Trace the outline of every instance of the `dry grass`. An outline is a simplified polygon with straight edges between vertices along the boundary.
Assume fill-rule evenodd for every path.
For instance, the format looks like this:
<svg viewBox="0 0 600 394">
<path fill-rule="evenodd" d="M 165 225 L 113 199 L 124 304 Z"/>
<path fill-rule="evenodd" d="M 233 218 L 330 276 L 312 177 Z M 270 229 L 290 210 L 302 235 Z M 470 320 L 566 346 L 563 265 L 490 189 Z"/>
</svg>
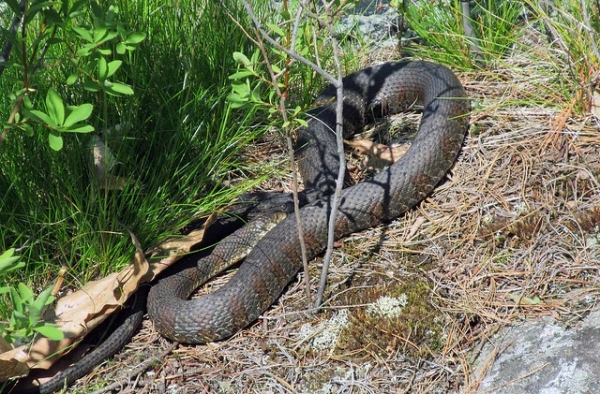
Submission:
<svg viewBox="0 0 600 394">
<path fill-rule="evenodd" d="M 597 278 L 600 267 L 600 204 L 598 178 L 600 172 L 598 123 L 592 116 L 572 114 L 570 104 L 554 91 L 558 79 L 567 77 L 559 59 L 542 56 L 529 46 L 527 51 L 518 51 L 495 70 L 459 75 L 473 101 L 472 127 L 462 152 L 448 179 L 425 201 L 403 217 L 386 226 L 357 233 L 344 240 L 333 256 L 325 312 L 313 316 L 306 312 L 307 304 L 301 278 L 292 283 L 275 305 L 251 327 L 222 342 L 199 346 L 181 346 L 148 372 L 132 378 L 139 386 L 131 392 L 294 393 L 396 393 L 477 392 L 478 378 L 470 375 L 471 362 L 482 341 L 501 326 L 550 315 L 570 325 L 595 307 L 600 285 Z M 138 361 L 157 355 L 166 344 L 146 321 L 142 330 L 121 357 L 123 361 L 111 361 L 95 373 L 103 379 L 85 378 L 79 388 L 124 378 L 124 366 L 133 368 Z M 368 313 L 369 305 L 383 296 L 396 297 L 406 294 L 405 316 L 388 318 Z M 313 295 L 318 285 L 320 259 L 311 264 L 310 273 Z M 276 188 L 287 188 L 290 180 L 283 179 Z M 345 317 L 349 325 L 340 330 Z"/>
</svg>

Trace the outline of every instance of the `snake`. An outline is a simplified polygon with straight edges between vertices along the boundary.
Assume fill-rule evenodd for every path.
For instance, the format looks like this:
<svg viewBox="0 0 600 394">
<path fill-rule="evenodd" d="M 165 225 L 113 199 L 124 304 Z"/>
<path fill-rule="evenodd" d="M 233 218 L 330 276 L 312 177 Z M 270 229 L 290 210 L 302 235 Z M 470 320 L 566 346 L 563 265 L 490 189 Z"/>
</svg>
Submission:
<svg viewBox="0 0 600 394">
<path fill-rule="evenodd" d="M 301 208 L 298 216 L 290 215 L 263 235 L 245 258 L 231 279 L 215 291 L 195 299 L 188 299 L 191 293 L 221 267 L 220 258 L 208 264 L 204 261 L 180 274 L 165 278 L 152 287 L 148 295 L 148 314 L 158 332 L 169 339 L 182 343 L 199 344 L 228 338 L 253 322 L 272 305 L 302 268 L 302 256 L 299 227 L 303 230 L 307 260 L 313 259 L 326 248 L 329 216 L 335 214 L 334 235 L 337 239 L 397 218 L 429 195 L 453 165 L 461 149 L 468 127 L 469 102 L 463 86 L 453 72 L 443 65 L 425 61 L 399 61 L 365 68 L 343 78 L 343 134 L 346 139 L 362 130 L 366 124 L 380 117 L 405 111 L 416 105 L 423 107 L 418 131 L 408 151 L 396 162 L 369 179 L 341 191 L 339 207 L 334 212 L 332 206 L 340 160 L 337 150 L 336 134 L 335 87 L 330 85 L 316 99 L 314 108 L 308 112 L 308 126 L 299 130 L 295 150 L 299 171 L 307 189 L 317 189 L 319 196 L 317 200 Z"/>
<path fill-rule="evenodd" d="M 299 215 L 259 214 L 251 226 L 243 227 L 221 241 L 210 255 L 199 260 L 197 265 L 161 279 L 151 287 L 147 296 L 140 296 L 121 325 L 95 350 L 48 382 L 28 392 L 50 393 L 68 385 L 114 354 L 130 340 L 141 321 L 145 307 L 157 331 L 165 337 L 181 343 L 200 344 L 229 337 L 248 326 L 270 307 L 302 268 L 302 254 L 299 227 L 303 230 L 307 260 L 315 258 L 326 249 L 329 216 L 335 214 L 334 239 L 394 220 L 426 198 L 443 179 L 456 160 L 468 129 L 470 104 L 463 86 L 453 72 L 443 65 L 427 61 L 397 61 L 369 67 L 343 77 L 343 138 L 350 138 L 374 120 L 418 107 L 423 111 L 418 131 L 409 149 L 400 159 L 371 178 L 342 190 L 337 209 L 333 211 L 332 206 L 340 160 L 337 150 L 335 101 L 337 89 L 331 84 L 314 101 L 315 107 L 307 112 L 308 124 L 299 130 L 295 146 L 295 154 L 305 189 L 301 194 L 302 207 Z M 190 296 L 197 288 L 237 260 L 244 258 L 234 276 L 216 291 L 191 300 Z M 278 206 L 282 200 L 289 207 L 289 199 L 276 200 Z"/>
</svg>

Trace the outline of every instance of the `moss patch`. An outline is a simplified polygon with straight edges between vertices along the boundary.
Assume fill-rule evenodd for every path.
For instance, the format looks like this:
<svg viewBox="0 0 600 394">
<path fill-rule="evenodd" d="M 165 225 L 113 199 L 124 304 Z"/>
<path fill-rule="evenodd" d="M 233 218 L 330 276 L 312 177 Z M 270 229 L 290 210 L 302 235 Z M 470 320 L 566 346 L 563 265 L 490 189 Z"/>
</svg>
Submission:
<svg viewBox="0 0 600 394">
<path fill-rule="evenodd" d="M 342 298 L 342 302 L 349 305 L 370 303 L 369 306 L 352 309 L 349 314 L 349 325 L 342 331 L 336 351 L 354 354 L 376 354 L 383 357 L 391 357 L 399 353 L 412 357 L 427 357 L 443 347 L 444 317 L 431 302 L 432 291 L 430 282 L 425 278 L 419 277 L 413 280 L 389 284 L 389 278 L 382 275 L 377 275 L 369 280 L 369 286 L 349 290 Z"/>
</svg>

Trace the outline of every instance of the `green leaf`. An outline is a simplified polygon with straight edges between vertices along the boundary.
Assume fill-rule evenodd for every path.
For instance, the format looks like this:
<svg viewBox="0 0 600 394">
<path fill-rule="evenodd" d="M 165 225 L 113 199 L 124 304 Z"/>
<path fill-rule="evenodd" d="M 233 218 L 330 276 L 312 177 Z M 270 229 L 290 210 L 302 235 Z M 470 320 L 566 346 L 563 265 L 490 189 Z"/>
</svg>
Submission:
<svg viewBox="0 0 600 394">
<path fill-rule="evenodd" d="M 19 262 L 18 264 L 14 264 L 19 260 L 20 256 L 16 256 L 11 258 L 10 258 L 5 261 L 0 261 L 0 275 L 3 275 L 9 272 L 17 270 L 22 268 L 26 266 L 24 262 Z"/>
<path fill-rule="evenodd" d="M 260 96 L 261 90 L 259 85 L 256 85 L 254 89 L 252 91 L 251 96 L 254 101 L 259 102 L 261 101 L 261 97 Z"/>
<path fill-rule="evenodd" d="M 238 51 L 234 52 L 233 53 L 233 57 L 236 62 L 240 63 L 246 67 L 250 65 L 251 63 L 247 56 L 240 52 L 236 52 Z"/>
<path fill-rule="evenodd" d="M 18 318 L 18 314 L 22 314 L 24 310 L 24 304 L 19 294 L 15 288 L 12 287 L 8 289 L 11 296 L 12 306 L 13 306 L 13 310 L 11 318 Z"/>
<path fill-rule="evenodd" d="M 76 52 L 76 55 L 80 57 L 82 57 L 89 56 L 94 48 L 95 48 L 95 44 L 91 43 L 92 44 L 86 44 Z"/>
<path fill-rule="evenodd" d="M 119 69 L 123 62 L 120 60 L 114 60 L 107 64 L 107 68 L 108 68 L 106 79 L 110 77 Z"/>
<path fill-rule="evenodd" d="M 90 43 L 93 43 L 93 38 L 89 31 L 86 29 L 78 27 L 72 27 L 73 31 L 81 38 Z"/>
<path fill-rule="evenodd" d="M 130 44 L 137 44 L 144 40 L 145 38 L 146 37 L 144 33 L 140 32 L 133 32 L 129 34 L 125 40 L 125 43 Z"/>
<path fill-rule="evenodd" d="M 0 264 L 11 258 L 15 258 L 18 260 L 19 257 L 14 255 L 15 248 L 11 248 L 7 250 L 0 255 Z M 0 266 L 1 268 L 1 264 Z"/>
<path fill-rule="evenodd" d="M 75 83 L 78 79 L 79 78 L 78 74 L 74 73 L 73 73 L 71 74 L 70 74 L 66 81 L 67 86 L 68 85 L 71 85 Z"/>
<path fill-rule="evenodd" d="M 230 104 L 231 108 L 235 109 L 242 108 L 246 107 L 248 104 L 247 102 L 230 102 Z"/>
<path fill-rule="evenodd" d="M 68 14 L 70 18 L 74 18 L 76 16 L 80 13 L 84 11 L 84 7 L 82 7 L 90 2 L 87 0 L 79 0 L 74 3 L 71 7 L 68 12 Z"/>
<path fill-rule="evenodd" d="M 18 285 L 18 289 L 21 300 L 25 303 L 32 303 L 34 299 L 34 294 L 32 290 L 27 286 L 23 283 L 20 282 Z"/>
<path fill-rule="evenodd" d="M 62 132 L 82 133 L 87 133 L 92 132 L 96 129 L 93 126 L 89 125 L 84 125 L 82 126 L 66 128 L 59 130 Z"/>
<path fill-rule="evenodd" d="M 97 67 L 98 71 L 97 75 L 99 80 L 105 80 L 107 77 L 106 73 L 107 75 L 108 70 L 107 63 L 104 57 L 100 57 L 97 61 Z"/>
<path fill-rule="evenodd" d="M 49 117 L 48 114 L 38 110 L 25 110 L 24 108 L 23 112 L 24 112 L 26 116 L 35 120 L 36 121 L 45 125 L 49 125 L 50 127 L 54 127 L 58 126 L 53 122 L 55 121 Z"/>
<path fill-rule="evenodd" d="M 123 95 L 130 95 L 134 94 L 134 92 L 132 88 L 127 85 L 119 83 L 112 83 L 109 87 L 110 90 L 107 91 L 107 93 L 112 93 L 116 95 L 122 94 Z"/>
<path fill-rule="evenodd" d="M 97 44 L 101 43 L 105 38 L 107 36 L 108 32 L 107 28 L 104 26 L 97 26 L 93 31 L 93 41 L 96 45 Z"/>
<path fill-rule="evenodd" d="M 241 70 L 229 76 L 228 79 L 233 80 L 237 80 L 251 76 L 255 75 L 254 74 L 252 71 L 245 69 L 243 70 Z"/>
<path fill-rule="evenodd" d="M 27 95 L 25 95 L 23 99 L 24 108 L 28 109 L 29 110 L 33 109 L 33 104 L 29 96 Z"/>
<path fill-rule="evenodd" d="M 65 110 L 63 102 L 61 98 L 57 92 L 51 87 L 48 91 L 46 98 L 46 103 L 49 117 L 54 120 L 54 124 L 58 126 L 64 125 L 63 124 L 65 116 Z"/>
<path fill-rule="evenodd" d="M 41 317 L 41 311 L 43 311 L 44 307 L 50 304 L 54 301 L 54 297 L 51 295 L 53 286 L 49 286 L 40 293 L 32 304 L 33 309 L 37 312 L 38 310 L 40 314 L 36 320 L 31 323 L 35 325 Z"/>
<path fill-rule="evenodd" d="M 31 20 L 42 10 L 47 7 L 51 7 L 53 2 L 51 1 L 35 1 L 30 4 L 28 8 L 26 8 L 26 20 Z"/>
<path fill-rule="evenodd" d="M 97 45 L 111 40 L 118 36 L 119 33 L 116 31 L 108 31 L 107 34 L 105 34 L 101 41 L 96 42 Z"/>
<path fill-rule="evenodd" d="M 54 324 L 50 325 L 51 324 L 44 324 L 43 326 L 35 327 L 32 329 L 37 332 L 43 336 L 55 341 L 56 341 L 60 340 L 64 338 L 64 333 L 57 328 Z"/>
<path fill-rule="evenodd" d="M 63 145 L 63 141 L 62 137 L 58 134 L 51 132 L 48 134 L 49 140 L 49 144 L 52 149 L 56 151 L 58 151 L 62 149 Z"/>
<path fill-rule="evenodd" d="M 100 85 L 96 82 L 90 79 L 86 79 L 83 85 L 85 90 L 92 92 L 98 92 L 100 89 Z"/>
<path fill-rule="evenodd" d="M 304 119 L 298 118 L 294 120 L 301 126 L 307 128 L 308 126 L 308 124 Z"/>
<path fill-rule="evenodd" d="M 93 111 L 93 105 L 88 103 L 79 105 L 73 108 L 62 126 L 67 127 L 67 128 L 77 123 L 88 119 Z"/>
<path fill-rule="evenodd" d="M 26 136 L 31 137 L 34 135 L 34 131 L 31 125 L 26 123 L 24 125 L 23 123 L 21 127 L 22 129 L 26 135 Z"/>
<path fill-rule="evenodd" d="M 278 25 L 271 23 L 267 23 L 267 26 L 276 34 L 281 37 L 285 37 L 286 35 L 286 34 Z"/>
<path fill-rule="evenodd" d="M 116 46 L 116 50 L 117 54 L 122 55 L 126 53 L 127 48 L 123 43 L 119 42 Z"/>
<path fill-rule="evenodd" d="M 44 16 L 46 20 L 46 21 L 50 23 L 48 24 L 59 25 L 63 23 L 63 21 L 61 17 L 57 11 L 52 8 L 48 8 L 44 10 Z"/>
<path fill-rule="evenodd" d="M 237 94 L 233 93 L 227 96 L 227 101 L 233 104 L 236 103 L 246 103 L 248 100 L 244 98 Z"/>
<path fill-rule="evenodd" d="M 11 248 L 6 251 L 0 255 L 0 275 L 2 275 L 15 270 L 23 268 L 26 263 L 22 262 L 15 264 L 20 258 L 20 256 L 14 256 L 15 249 Z"/>
<path fill-rule="evenodd" d="M 250 88 L 248 84 L 232 84 L 232 90 L 239 95 L 243 97 L 246 97 L 250 95 Z"/>
</svg>

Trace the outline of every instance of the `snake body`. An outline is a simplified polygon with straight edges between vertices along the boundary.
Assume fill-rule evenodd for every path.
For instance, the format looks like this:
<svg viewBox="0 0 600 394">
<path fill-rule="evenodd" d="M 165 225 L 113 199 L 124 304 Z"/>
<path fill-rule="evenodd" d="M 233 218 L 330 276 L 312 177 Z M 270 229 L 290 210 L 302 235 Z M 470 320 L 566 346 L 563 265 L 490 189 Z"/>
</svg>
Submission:
<svg viewBox="0 0 600 394">
<path fill-rule="evenodd" d="M 150 291 L 147 305 L 149 315 L 158 331 L 167 338 L 184 343 L 203 343 L 229 337 L 255 320 L 274 302 L 302 267 L 298 225 L 303 228 L 308 260 L 315 257 L 326 248 L 328 218 L 331 212 L 332 197 L 340 161 L 336 151 L 335 122 L 335 88 L 329 87 L 316 99 L 317 107 L 309 112 L 308 126 L 299 132 L 296 153 L 299 169 L 306 187 L 316 189 L 321 197 L 300 210 L 299 224 L 294 214 L 289 216 L 266 234 L 249 253 L 234 276 L 216 292 L 188 301 L 189 295 L 220 266 L 217 259 L 210 264 L 203 261 L 200 265 L 159 281 Z M 343 190 L 335 222 L 335 239 L 396 218 L 425 198 L 443 178 L 456 159 L 467 131 L 469 106 L 463 86 L 449 69 L 441 65 L 424 61 L 387 63 L 367 68 L 343 78 L 344 95 L 343 122 L 345 138 L 361 130 L 371 119 L 405 110 L 419 103 L 423 108 L 419 130 L 409 150 L 400 160 L 370 179 Z"/>
</svg>

